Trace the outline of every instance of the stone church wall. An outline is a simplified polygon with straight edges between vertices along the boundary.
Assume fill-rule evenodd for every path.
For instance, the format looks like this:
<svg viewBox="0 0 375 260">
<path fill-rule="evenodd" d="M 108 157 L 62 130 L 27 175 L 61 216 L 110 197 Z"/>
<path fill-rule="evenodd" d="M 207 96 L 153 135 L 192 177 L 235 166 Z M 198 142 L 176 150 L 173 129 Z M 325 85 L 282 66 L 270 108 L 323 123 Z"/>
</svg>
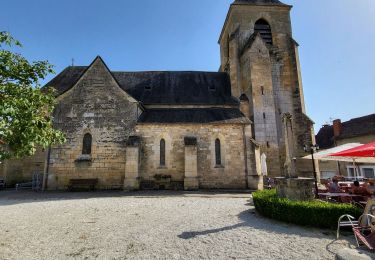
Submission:
<svg viewBox="0 0 375 260">
<path fill-rule="evenodd" d="M 199 188 L 246 188 L 243 130 L 243 125 L 214 125 L 184 124 L 180 125 L 144 124 L 138 124 L 135 133 L 141 137 L 140 166 L 140 176 L 142 180 L 153 180 L 155 175 L 170 175 L 173 181 L 184 181 L 185 161 L 184 155 L 185 151 L 184 137 L 197 137 L 197 151 Z M 221 145 L 221 152 L 222 166 L 215 166 L 215 140 L 219 138 Z M 164 138 L 166 145 L 166 166 L 160 167 L 160 140 Z"/>
<path fill-rule="evenodd" d="M 300 68 L 298 54 L 298 45 L 292 37 L 292 32 L 289 6 L 232 4 L 219 41 L 221 49 L 221 71 L 227 71 L 230 75 L 233 95 L 237 96 L 244 93 L 249 97 L 251 106 L 250 118 L 254 123 L 254 137 L 261 147 L 261 153 L 265 153 L 269 159 L 268 163 L 270 176 L 279 176 L 285 174 L 284 164 L 287 160 L 286 155 L 285 134 L 282 119 L 284 114 L 290 114 L 292 118 L 292 129 L 293 137 L 288 141 L 294 143 L 290 158 L 296 158 L 297 171 L 299 176 L 312 176 L 311 166 L 298 158 L 305 155 L 303 146 L 314 142 L 312 123 L 306 116 Z M 272 45 L 266 46 L 259 36 L 253 36 L 255 23 L 259 19 L 263 19 L 270 25 L 272 36 Z M 264 94 L 260 95 L 262 86 Z"/>
<path fill-rule="evenodd" d="M 79 178 L 99 178 L 99 188 L 104 189 L 122 188 L 125 170 L 125 143 L 128 137 L 133 133 L 135 124 L 139 113 L 137 103 L 120 89 L 100 58 L 97 58 L 80 80 L 72 89 L 58 98 L 58 104 L 55 110 L 55 126 L 66 134 L 67 143 L 53 148 L 51 152 L 48 189 L 66 189 L 70 179 Z M 82 155 L 83 138 L 86 133 L 92 134 L 91 156 Z"/>
<path fill-rule="evenodd" d="M 254 122 L 254 137 L 261 145 L 261 151 L 267 155 L 267 157 L 272 159 L 267 162 L 269 176 L 279 176 L 281 171 L 280 152 L 280 145 L 279 141 L 280 135 L 278 131 L 278 118 L 282 116 L 274 111 L 277 111 L 276 104 L 276 100 L 273 86 L 272 75 L 270 68 L 271 64 L 271 60 L 268 48 L 264 44 L 261 38 L 257 37 L 251 47 L 241 56 L 242 80 L 242 88 L 245 94 L 252 99 L 251 115 L 250 119 Z"/>
</svg>

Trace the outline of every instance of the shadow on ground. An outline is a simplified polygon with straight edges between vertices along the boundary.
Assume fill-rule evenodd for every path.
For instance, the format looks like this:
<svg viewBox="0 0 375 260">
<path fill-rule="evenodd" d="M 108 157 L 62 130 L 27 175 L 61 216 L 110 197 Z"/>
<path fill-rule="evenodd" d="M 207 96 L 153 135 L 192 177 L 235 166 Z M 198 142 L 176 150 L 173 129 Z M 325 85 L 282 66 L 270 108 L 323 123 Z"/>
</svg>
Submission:
<svg viewBox="0 0 375 260">
<path fill-rule="evenodd" d="M 0 207 L 11 205 L 38 202 L 66 200 L 79 200 L 101 198 L 119 198 L 123 197 L 146 198 L 184 197 L 216 198 L 218 197 L 229 198 L 250 198 L 251 191 L 245 190 L 215 190 L 193 191 L 156 191 L 152 190 L 131 192 L 117 191 L 105 191 L 83 192 L 69 192 L 63 191 L 59 192 L 53 191 L 39 192 L 27 190 L 22 190 L 18 191 L 14 190 L 0 190 Z"/>
<path fill-rule="evenodd" d="M 354 247 L 355 241 L 352 233 L 344 233 L 338 241 L 335 237 L 336 234 L 334 230 L 323 230 L 314 228 L 298 226 L 265 218 L 257 214 L 253 208 L 242 212 L 238 216 L 240 222 L 236 224 L 217 228 L 198 231 L 186 231 L 178 235 L 179 238 L 188 240 L 200 236 L 205 236 L 228 231 L 240 228 L 247 228 L 250 232 L 254 229 L 266 232 L 270 234 L 293 235 L 304 237 L 316 238 L 320 239 L 323 238 L 331 240 L 326 246 L 326 250 L 332 254 L 336 254 L 332 249 L 336 243 L 346 243 L 348 247 Z M 245 205 L 253 204 L 251 202 Z"/>
</svg>

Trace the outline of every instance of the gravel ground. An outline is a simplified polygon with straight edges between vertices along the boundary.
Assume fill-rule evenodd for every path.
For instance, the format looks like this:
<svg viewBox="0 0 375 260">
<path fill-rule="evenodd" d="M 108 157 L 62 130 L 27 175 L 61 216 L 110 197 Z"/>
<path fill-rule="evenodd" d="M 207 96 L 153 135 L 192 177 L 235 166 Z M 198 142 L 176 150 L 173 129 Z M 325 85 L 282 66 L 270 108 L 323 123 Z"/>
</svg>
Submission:
<svg viewBox="0 0 375 260">
<path fill-rule="evenodd" d="M 334 259 L 334 254 L 337 250 L 348 246 L 349 242 L 345 240 L 334 241 L 334 232 L 299 227 L 262 218 L 255 213 L 249 194 L 143 192 L 135 193 L 112 192 L 104 193 L 42 193 L 1 191 L 0 196 L 0 259 L 173 259 Z"/>
</svg>

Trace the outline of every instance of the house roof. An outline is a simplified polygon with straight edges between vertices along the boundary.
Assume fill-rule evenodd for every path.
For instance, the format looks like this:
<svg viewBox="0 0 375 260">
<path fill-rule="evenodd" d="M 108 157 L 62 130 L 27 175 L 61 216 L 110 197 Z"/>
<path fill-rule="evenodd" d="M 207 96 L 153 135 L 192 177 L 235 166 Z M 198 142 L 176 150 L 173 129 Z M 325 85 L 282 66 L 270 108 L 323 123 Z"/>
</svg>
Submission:
<svg viewBox="0 0 375 260">
<path fill-rule="evenodd" d="M 341 130 L 340 135 L 335 138 L 340 139 L 350 138 L 368 135 L 375 134 L 375 114 L 365 116 L 356 118 L 341 123 Z M 333 126 L 331 125 L 324 125 L 319 131 L 316 137 L 316 142 L 322 149 L 326 149 L 334 146 L 334 139 L 335 139 L 334 135 Z"/>
<path fill-rule="evenodd" d="M 244 4 L 261 5 L 282 5 L 284 6 L 287 5 L 283 3 L 278 0 L 235 0 L 233 4 Z"/>
<path fill-rule="evenodd" d="M 138 121 L 140 123 L 161 123 L 165 124 L 184 123 L 214 123 L 241 124 L 249 124 L 250 120 L 245 117 L 238 109 L 211 108 L 207 109 L 149 109 L 144 112 L 140 117 Z"/>
<path fill-rule="evenodd" d="M 197 72 L 193 71 L 179 72 L 167 71 L 163 72 L 152 71 L 148 72 L 112 72 L 112 74 L 119 84 L 122 89 L 139 101 L 145 104 L 190 104 L 195 105 L 199 104 L 206 105 L 220 105 L 224 104 L 233 105 L 239 104 L 237 100 L 231 96 L 231 88 L 229 76 L 225 73 L 217 72 Z M 54 87 L 57 91 L 57 95 L 63 94 L 76 84 L 88 67 L 83 66 L 70 66 L 65 69 L 47 84 L 45 87 Z"/>
<path fill-rule="evenodd" d="M 352 119 L 346 122 L 342 122 L 342 131 L 339 137 L 340 139 L 360 136 L 372 134 L 375 134 L 375 114 L 365 116 L 361 117 Z"/>
</svg>

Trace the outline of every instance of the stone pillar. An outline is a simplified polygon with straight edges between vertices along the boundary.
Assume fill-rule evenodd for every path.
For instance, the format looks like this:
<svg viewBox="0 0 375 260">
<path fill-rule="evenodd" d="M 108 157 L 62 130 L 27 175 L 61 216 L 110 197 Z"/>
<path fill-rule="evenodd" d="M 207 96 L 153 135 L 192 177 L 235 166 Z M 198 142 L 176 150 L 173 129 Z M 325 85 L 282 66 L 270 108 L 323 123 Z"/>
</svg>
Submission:
<svg viewBox="0 0 375 260">
<path fill-rule="evenodd" d="M 285 142 L 286 156 L 284 164 L 284 170 L 285 176 L 291 178 L 295 178 L 297 177 L 295 157 L 294 144 L 292 125 L 292 117 L 289 113 L 285 113 L 287 114 L 284 114 L 282 120 L 283 120 L 285 136 Z"/>
<path fill-rule="evenodd" d="M 197 141 L 196 137 L 186 137 L 184 138 L 185 146 L 185 168 L 184 189 L 187 190 L 197 190 L 199 187 L 198 173 L 197 156 Z"/>
<path fill-rule="evenodd" d="M 124 182 L 124 190 L 130 191 L 135 190 L 139 190 L 140 188 L 139 164 L 139 154 L 140 138 L 136 136 L 130 136 L 127 142 L 126 153 L 125 177 Z"/>
<path fill-rule="evenodd" d="M 244 133 L 246 154 L 247 154 L 246 158 L 247 168 L 247 185 L 249 189 L 254 190 L 263 190 L 263 177 L 261 174 L 260 151 L 260 146 L 252 137 L 252 132 L 251 125 L 249 125 L 244 127 Z"/>
</svg>

